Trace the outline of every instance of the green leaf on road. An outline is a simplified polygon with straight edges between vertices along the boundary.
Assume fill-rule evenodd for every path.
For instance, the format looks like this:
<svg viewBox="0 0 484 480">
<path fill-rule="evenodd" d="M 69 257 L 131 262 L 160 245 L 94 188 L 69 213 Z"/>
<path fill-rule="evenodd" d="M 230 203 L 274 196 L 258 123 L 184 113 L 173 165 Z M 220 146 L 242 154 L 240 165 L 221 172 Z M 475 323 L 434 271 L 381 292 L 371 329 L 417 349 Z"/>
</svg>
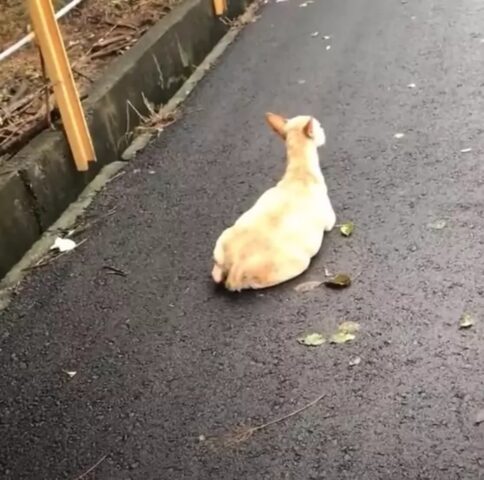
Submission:
<svg viewBox="0 0 484 480">
<path fill-rule="evenodd" d="M 301 337 L 298 338 L 298 342 L 303 345 L 308 346 L 319 346 L 325 343 L 327 341 L 326 340 L 323 335 L 322 335 L 318 333 L 312 333 L 305 336 Z"/>
<path fill-rule="evenodd" d="M 475 324 L 475 320 L 473 316 L 472 315 L 468 313 L 464 313 L 461 317 L 459 323 L 459 328 L 462 329 L 467 329 L 471 327 Z"/>
<path fill-rule="evenodd" d="M 339 325 L 337 332 L 331 336 L 330 343 L 341 344 L 354 340 L 356 337 L 355 333 L 359 330 L 359 324 L 355 322 L 347 321 Z"/>
<path fill-rule="evenodd" d="M 349 222 L 345 223 L 340 226 L 340 232 L 343 236 L 348 237 L 352 234 L 354 230 L 354 226 L 353 222 Z"/>
<path fill-rule="evenodd" d="M 351 285 L 351 278 L 346 274 L 342 273 L 338 273 L 329 279 L 324 282 L 324 285 L 331 288 L 338 289 L 345 288 Z"/>
<path fill-rule="evenodd" d="M 355 333 L 359 331 L 360 327 L 358 323 L 356 322 L 348 321 L 344 321 L 346 322 L 341 323 L 338 328 L 338 331 L 346 333 Z"/>
<path fill-rule="evenodd" d="M 340 344 L 346 343 L 346 342 L 354 340 L 356 337 L 354 334 L 350 333 L 341 332 L 337 332 L 331 336 L 330 341 L 331 343 Z"/>
</svg>

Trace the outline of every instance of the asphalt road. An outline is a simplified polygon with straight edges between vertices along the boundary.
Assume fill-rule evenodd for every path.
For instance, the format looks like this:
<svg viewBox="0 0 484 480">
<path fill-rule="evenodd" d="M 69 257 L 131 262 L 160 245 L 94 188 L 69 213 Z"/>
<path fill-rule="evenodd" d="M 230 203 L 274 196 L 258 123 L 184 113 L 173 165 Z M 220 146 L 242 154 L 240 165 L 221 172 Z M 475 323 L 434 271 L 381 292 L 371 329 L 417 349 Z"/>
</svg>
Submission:
<svg viewBox="0 0 484 480">
<path fill-rule="evenodd" d="M 240 480 L 244 479 L 397 480 L 403 479 L 476 480 L 484 478 L 484 423 L 475 425 L 476 416 L 484 407 L 484 238 L 483 155 L 484 7 L 481 0 L 317 0 L 301 9 L 297 0 L 266 5 L 258 22 L 250 24 L 185 104 L 183 117 L 144 152 L 96 201 L 88 216 L 94 220 L 115 207 L 117 211 L 91 227 L 77 239 L 88 239 L 78 250 L 33 273 L 10 308 L 2 314 L 0 326 L 0 479 L 5 480 L 73 479 L 100 461 L 88 480 Z M 214 289 L 210 281 L 211 253 L 217 234 L 283 173 L 283 145 L 263 122 L 266 109 L 288 115 L 312 113 L 323 122 L 329 141 L 321 161 L 338 218 L 356 222 L 354 236 L 345 239 L 336 230 L 326 237 L 321 253 L 303 278 L 268 291 L 231 296 Z M 295 339 L 304 332 L 330 332 L 343 319 L 358 322 L 362 328 L 353 343 L 307 348 Z M 349 272 L 356 280 L 343 292 L 320 288 L 301 294 L 293 289 L 300 282 L 323 278 L 324 270 Z M 254 433 L 250 438 L 234 444 L 233 432 L 239 425 L 254 426 L 292 412 L 324 394 L 323 399 L 306 411 Z M 457 328 L 463 311 L 475 315 L 478 323 L 466 331 Z M 128 276 L 111 275 L 106 266 L 122 269 Z M 358 356 L 361 364 L 349 365 Z"/>
</svg>

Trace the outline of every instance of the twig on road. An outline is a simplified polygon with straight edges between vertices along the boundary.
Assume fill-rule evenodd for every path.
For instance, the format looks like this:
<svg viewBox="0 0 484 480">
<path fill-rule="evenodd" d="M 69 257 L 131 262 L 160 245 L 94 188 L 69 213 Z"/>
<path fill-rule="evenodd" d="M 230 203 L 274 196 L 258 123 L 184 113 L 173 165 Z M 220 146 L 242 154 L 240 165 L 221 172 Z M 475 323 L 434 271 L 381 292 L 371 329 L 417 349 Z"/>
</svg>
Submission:
<svg viewBox="0 0 484 480">
<path fill-rule="evenodd" d="M 236 444 L 241 443 L 247 440 L 254 434 L 257 432 L 265 429 L 276 424 L 281 423 L 301 413 L 314 406 L 324 398 L 326 395 L 325 393 L 320 395 L 316 398 L 307 404 L 283 416 L 262 424 L 250 427 L 243 427 L 225 437 L 227 439 L 229 444 Z"/>
<path fill-rule="evenodd" d="M 109 455 L 105 454 L 104 456 L 100 458 L 97 462 L 86 471 L 80 475 L 75 478 L 74 480 L 80 480 L 84 478 L 90 473 L 94 471 L 107 457 Z"/>
<path fill-rule="evenodd" d="M 108 273 L 119 276 L 126 277 L 128 276 L 128 273 L 123 270 L 112 266 L 106 265 L 102 267 L 102 269 L 107 271 Z"/>
<path fill-rule="evenodd" d="M 104 219 L 116 213 L 117 209 L 118 208 L 114 207 L 106 213 L 99 216 L 90 221 L 88 221 L 85 223 L 77 225 L 67 236 L 72 237 L 79 234 L 84 232 L 90 228 Z M 112 181 L 114 177 L 110 180 Z"/>
</svg>

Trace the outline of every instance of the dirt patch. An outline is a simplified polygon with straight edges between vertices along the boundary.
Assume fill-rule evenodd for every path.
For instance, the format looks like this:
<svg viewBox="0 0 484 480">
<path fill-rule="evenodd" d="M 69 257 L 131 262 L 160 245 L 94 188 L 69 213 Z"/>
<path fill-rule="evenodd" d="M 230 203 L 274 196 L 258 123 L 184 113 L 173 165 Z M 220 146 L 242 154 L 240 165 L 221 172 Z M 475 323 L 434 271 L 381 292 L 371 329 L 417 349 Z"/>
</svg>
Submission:
<svg viewBox="0 0 484 480">
<path fill-rule="evenodd" d="M 153 24 L 172 10 L 173 6 L 183 0 L 86 0 L 59 21 L 77 85 L 84 97 L 90 84 L 99 77 L 108 64 L 115 58 L 130 49 Z M 1 63 L 0 74 L 0 160 L 8 160 L 35 135 L 49 126 L 58 115 L 54 107 L 54 100 L 50 86 L 43 73 L 39 52 L 35 44 L 31 44 L 17 52 Z M 19 40 L 29 29 L 29 22 L 24 0 L 7 0 L 0 22 L 0 51 Z M 54 2 L 57 10 L 68 2 L 64 0 Z"/>
</svg>

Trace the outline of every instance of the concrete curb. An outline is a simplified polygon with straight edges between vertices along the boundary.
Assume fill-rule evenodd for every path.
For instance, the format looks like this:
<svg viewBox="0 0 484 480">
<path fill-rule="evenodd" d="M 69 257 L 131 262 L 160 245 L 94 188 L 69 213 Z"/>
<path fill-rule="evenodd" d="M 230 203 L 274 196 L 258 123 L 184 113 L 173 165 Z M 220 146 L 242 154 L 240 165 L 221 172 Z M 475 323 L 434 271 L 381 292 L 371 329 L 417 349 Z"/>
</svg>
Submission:
<svg viewBox="0 0 484 480">
<path fill-rule="evenodd" d="M 212 0 L 187 0 L 147 32 L 131 50 L 114 62 L 103 77 L 95 83 L 84 105 L 97 156 L 97 162 L 91 165 L 89 172 L 80 173 L 76 170 L 62 131 L 46 131 L 35 138 L 7 163 L 0 164 L 0 280 L 14 266 L 47 229 L 78 196 L 104 166 L 119 159 L 129 142 L 129 132 L 140 123 L 140 117 L 128 108 L 128 101 L 143 115 L 150 116 L 144 100 L 156 105 L 167 103 L 227 31 L 227 27 L 213 14 Z M 249 0 L 229 0 L 228 18 L 232 18 L 242 13 L 248 4 Z"/>
</svg>

